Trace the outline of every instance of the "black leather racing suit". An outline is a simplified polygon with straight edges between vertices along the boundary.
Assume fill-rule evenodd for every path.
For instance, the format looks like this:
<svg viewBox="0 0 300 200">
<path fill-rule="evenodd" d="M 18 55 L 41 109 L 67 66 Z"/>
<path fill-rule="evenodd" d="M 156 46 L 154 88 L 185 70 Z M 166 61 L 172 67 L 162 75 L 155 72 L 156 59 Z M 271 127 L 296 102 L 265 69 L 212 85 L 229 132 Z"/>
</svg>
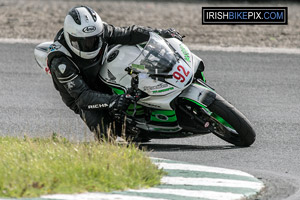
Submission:
<svg viewBox="0 0 300 200">
<path fill-rule="evenodd" d="M 131 45 L 141 43 L 147 41 L 149 38 L 149 32 L 156 30 L 150 28 L 133 25 L 133 26 L 121 28 L 104 23 L 104 43 L 98 55 L 93 59 L 84 59 L 78 56 L 68 47 L 63 34 L 63 29 L 60 30 L 56 36 L 50 52 L 48 55 L 48 65 L 50 69 L 54 85 L 59 92 L 64 103 L 84 120 L 91 131 L 95 133 L 97 137 L 106 132 L 107 126 L 112 120 L 109 115 L 108 106 L 113 94 L 110 88 L 100 81 L 98 76 L 102 61 L 105 49 L 111 45 L 118 44 L 124 44 Z"/>
</svg>

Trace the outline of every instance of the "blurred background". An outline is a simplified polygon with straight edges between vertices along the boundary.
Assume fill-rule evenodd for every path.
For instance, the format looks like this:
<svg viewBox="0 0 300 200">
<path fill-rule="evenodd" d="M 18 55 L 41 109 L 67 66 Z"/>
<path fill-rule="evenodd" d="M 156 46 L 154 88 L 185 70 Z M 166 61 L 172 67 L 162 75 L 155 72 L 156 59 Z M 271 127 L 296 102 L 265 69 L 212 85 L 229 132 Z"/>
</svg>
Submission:
<svg viewBox="0 0 300 200">
<path fill-rule="evenodd" d="M 69 9 L 77 5 L 88 5 L 99 13 L 103 21 L 116 26 L 129 26 L 134 24 L 153 27 L 154 28 L 166 28 L 173 27 L 186 37 L 184 41 L 187 43 L 196 43 L 207 46 L 211 45 L 224 47 L 237 46 L 272 47 L 300 48 L 300 1 L 281 1 L 277 0 L 267 1 L 252 0 L 238 1 L 227 0 L 223 1 L 207 0 L 163 1 L 158 0 L 122 1 L 112 0 L 114 1 L 87 0 L 83 1 L 75 0 L 0 0 L 0 38 L 10 38 L 52 40 L 57 32 L 63 25 L 64 18 Z M 201 13 L 204 6 L 276 6 L 281 6 L 288 7 L 288 25 L 202 25 L 202 20 Z"/>
</svg>

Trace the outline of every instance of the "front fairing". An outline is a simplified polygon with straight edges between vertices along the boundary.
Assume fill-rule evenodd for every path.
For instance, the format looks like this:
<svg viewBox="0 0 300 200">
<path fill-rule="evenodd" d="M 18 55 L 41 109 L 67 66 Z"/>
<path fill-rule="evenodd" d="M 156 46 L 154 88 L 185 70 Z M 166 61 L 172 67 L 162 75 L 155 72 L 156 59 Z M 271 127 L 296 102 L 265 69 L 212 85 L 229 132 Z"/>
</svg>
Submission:
<svg viewBox="0 0 300 200">
<path fill-rule="evenodd" d="M 186 62 L 176 50 L 172 47 L 161 37 L 154 33 L 150 33 L 150 38 L 146 45 L 139 56 L 131 64 L 130 62 L 130 67 L 134 68 L 140 72 L 140 79 L 145 79 L 142 81 L 140 81 L 139 89 L 140 89 L 150 95 L 164 95 L 170 93 L 175 91 L 173 90 L 181 90 L 188 86 L 191 82 L 194 73 L 189 62 Z"/>
</svg>

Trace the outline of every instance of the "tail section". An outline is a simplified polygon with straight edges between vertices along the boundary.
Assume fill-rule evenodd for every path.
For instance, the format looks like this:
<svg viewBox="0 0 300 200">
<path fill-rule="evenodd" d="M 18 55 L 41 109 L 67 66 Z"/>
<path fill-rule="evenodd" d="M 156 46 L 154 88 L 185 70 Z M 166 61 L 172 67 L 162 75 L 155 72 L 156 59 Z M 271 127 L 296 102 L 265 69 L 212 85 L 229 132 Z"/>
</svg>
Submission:
<svg viewBox="0 0 300 200">
<path fill-rule="evenodd" d="M 36 46 L 34 50 L 34 55 L 36 60 L 38 64 L 42 69 L 44 71 L 49 75 L 50 75 L 50 70 L 47 64 L 47 57 L 49 52 L 49 48 L 52 43 L 53 45 L 53 42 L 45 42 Z"/>
</svg>

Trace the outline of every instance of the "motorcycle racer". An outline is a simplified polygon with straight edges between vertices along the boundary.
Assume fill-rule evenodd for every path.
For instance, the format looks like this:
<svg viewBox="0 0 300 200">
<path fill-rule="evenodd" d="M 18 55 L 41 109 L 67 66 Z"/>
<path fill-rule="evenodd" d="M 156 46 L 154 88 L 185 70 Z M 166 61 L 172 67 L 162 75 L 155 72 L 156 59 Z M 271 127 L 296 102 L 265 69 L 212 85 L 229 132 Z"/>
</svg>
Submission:
<svg viewBox="0 0 300 200">
<path fill-rule="evenodd" d="M 102 135 L 106 133 L 109 124 L 113 121 L 116 114 L 126 110 L 130 102 L 125 95 L 114 95 L 111 89 L 98 78 L 99 71 L 105 60 L 107 51 L 111 46 L 116 44 L 131 45 L 142 43 L 149 39 L 149 32 L 154 31 L 164 37 L 175 37 L 182 40 L 182 36 L 173 29 L 162 30 L 139 26 L 135 25 L 127 27 L 115 27 L 102 21 L 99 15 L 92 9 L 86 6 L 79 6 L 71 8 L 64 20 L 64 27 L 58 32 L 50 49 L 47 62 L 50 70 L 55 88 L 59 91 L 63 101 L 66 105 L 82 118 L 91 131 L 95 133 L 96 138 L 100 139 Z M 116 120 L 116 134 L 121 132 L 121 123 Z"/>
</svg>

